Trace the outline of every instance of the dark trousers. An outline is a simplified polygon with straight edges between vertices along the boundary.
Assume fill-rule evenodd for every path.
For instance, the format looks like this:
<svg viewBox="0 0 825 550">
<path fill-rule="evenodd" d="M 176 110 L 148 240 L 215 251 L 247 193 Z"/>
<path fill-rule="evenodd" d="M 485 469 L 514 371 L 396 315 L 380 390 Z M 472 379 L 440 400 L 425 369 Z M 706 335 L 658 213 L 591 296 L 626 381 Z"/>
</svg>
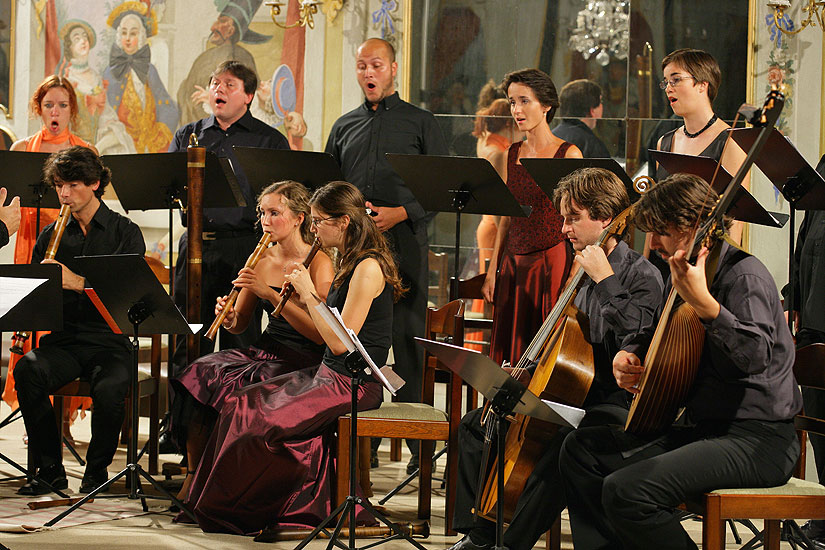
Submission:
<svg viewBox="0 0 825 550">
<path fill-rule="evenodd" d="M 566 505 L 559 468 L 559 455 L 563 441 L 572 430 L 568 428 L 559 428 L 557 433 L 547 444 L 547 448 L 532 472 L 518 501 L 515 513 L 504 534 L 504 546 L 510 550 L 530 550 L 544 533 L 549 530 L 558 515 Z M 473 538 L 478 542 L 494 542 L 495 536 L 494 523 L 485 519 L 476 519 L 472 511 L 479 488 L 479 480 L 486 427 L 481 425 L 482 409 L 475 409 L 463 417 L 459 425 L 458 440 L 459 460 L 453 528 L 463 533 L 474 531 Z M 605 404 L 589 409 L 581 425 L 624 424 L 628 410 L 617 405 Z M 491 455 L 490 466 L 494 457 L 496 436 L 493 430 Z"/>
<path fill-rule="evenodd" d="M 214 348 L 214 342 L 202 336 L 214 320 L 214 311 L 217 298 L 228 294 L 232 289 L 231 281 L 234 280 L 257 244 L 258 238 L 254 235 L 203 241 L 201 300 L 201 320 L 188 319 L 193 323 L 199 322 L 205 325 L 201 332 L 199 357 L 212 352 Z M 240 334 L 232 334 L 222 328 L 220 330 L 220 350 L 239 348 L 245 349 L 252 345 L 261 335 L 261 321 L 262 309 L 259 305 L 252 317 L 248 328 Z M 185 316 L 187 309 L 186 261 L 188 252 L 188 238 L 185 232 L 179 240 L 179 253 L 175 269 L 175 282 L 174 301 Z M 174 366 L 169 378 L 176 377 L 187 365 L 186 338 L 178 336 L 174 357 Z"/>
<path fill-rule="evenodd" d="M 15 370 L 15 386 L 28 437 L 28 445 L 40 466 L 45 467 L 62 462 L 61 435 L 49 397 L 50 393 L 79 377 L 89 381 L 93 403 L 92 418 L 92 435 L 87 454 L 87 471 L 96 472 L 104 469 L 111 463 L 117 447 L 119 433 L 124 417 L 124 401 L 128 392 L 132 363 L 129 340 L 124 336 L 98 333 L 82 333 L 76 334 L 56 333 L 43 336 L 39 347 L 26 354 L 17 364 Z"/>
<path fill-rule="evenodd" d="M 402 281 L 408 291 L 404 295 L 393 307 L 392 345 L 394 361 L 393 370 L 407 382 L 397 393 L 399 402 L 420 402 L 423 379 L 423 349 L 413 340 L 416 336 L 423 337 L 425 329 L 428 287 L 428 245 L 426 224 L 422 222 L 415 224 L 406 221 L 398 224 L 385 233 L 388 239 L 399 268 Z M 412 456 L 417 456 L 419 452 L 418 440 L 406 440 Z M 377 447 L 381 439 L 373 438 L 373 448 Z"/>
<path fill-rule="evenodd" d="M 793 422 L 766 422 L 754 420 L 727 422 L 707 422 L 694 427 L 672 427 L 665 435 L 653 440 L 646 440 L 625 432 L 619 427 L 595 427 L 580 430 L 570 435 L 563 444 L 560 463 L 567 499 L 574 545 L 577 550 L 600 549 L 695 549 L 696 545 L 681 526 L 679 516 L 674 509 L 684 501 L 700 499 L 703 493 L 721 488 L 778 486 L 789 479 L 799 454 L 799 445 Z"/>
</svg>

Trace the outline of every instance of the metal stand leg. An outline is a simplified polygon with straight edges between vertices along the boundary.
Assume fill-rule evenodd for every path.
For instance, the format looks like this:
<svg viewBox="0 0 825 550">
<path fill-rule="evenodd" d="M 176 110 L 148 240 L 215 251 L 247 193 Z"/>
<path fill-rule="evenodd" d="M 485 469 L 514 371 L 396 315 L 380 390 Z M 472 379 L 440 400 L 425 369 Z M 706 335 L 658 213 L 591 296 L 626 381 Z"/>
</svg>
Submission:
<svg viewBox="0 0 825 550">
<path fill-rule="evenodd" d="M 392 531 L 393 535 L 379 541 L 363 546 L 361 550 L 374 547 L 396 539 L 404 539 L 419 550 L 426 550 L 426 548 L 401 529 L 401 528 L 371 506 L 367 500 L 355 495 L 358 439 L 357 430 L 357 395 L 360 382 L 358 375 L 362 369 L 362 359 L 356 350 L 347 357 L 347 365 L 352 374 L 351 383 L 351 425 L 349 455 L 350 462 L 349 469 L 349 496 L 303 540 L 294 549 L 300 550 L 319 535 L 322 531 L 326 533 L 326 527 L 338 517 L 338 520 L 330 537 L 326 550 L 331 550 L 335 545 L 343 550 L 358 550 L 355 544 L 355 531 L 356 506 L 360 506 L 374 518 L 385 525 Z M 349 521 L 348 538 L 347 545 L 338 538 L 346 521 Z M 256 541 L 267 542 L 273 539 L 266 530 L 255 538 Z"/>
<path fill-rule="evenodd" d="M 152 478 L 140 465 L 137 460 L 137 441 L 139 414 L 138 372 L 139 326 L 148 315 L 143 310 L 144 305 L 140 303 L 129 309 L 129 319 L 133 322 L 134 332 L 132 344 L 132 357 L 133 363 L 130 375 L 132 406 L 130 438 L 128 450 L 128 463 L 124 469 L 91 492 L 75 504 L 45 524 L 46 527 L 51 527 L 91 499 L 96 498 L 120 498 L 125 497 L 133 500 L 140 499 L 144 511 L 149 511 L 146 502 L 147 498 L 171 500 L 183 512 L 191 519 L 197 521 L 190 509 Z M 116 481 L 127 475 L 127 485 L 130 492 L 126 495 L 97 495 L 107 489 Z M 141 476 L 162 494 L 158 496 L 145 494 L 140 487 Z"/>
</svg>

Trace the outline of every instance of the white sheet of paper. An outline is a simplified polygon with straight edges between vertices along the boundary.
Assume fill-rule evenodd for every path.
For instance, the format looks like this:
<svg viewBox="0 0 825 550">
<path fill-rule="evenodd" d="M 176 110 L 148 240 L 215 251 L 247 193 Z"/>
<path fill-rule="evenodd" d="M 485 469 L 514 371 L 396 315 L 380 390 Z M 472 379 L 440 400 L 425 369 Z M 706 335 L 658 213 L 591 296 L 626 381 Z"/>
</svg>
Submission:
<svg viewBox="0 0 825 550">
<path fill-rule="evenodd" d="M 203 324 L 189 323 L 188 324 L 188 325 L 193 334 L 198 334 L 203 327 L 204 326 Z"/>
<path fill-rule="evenodd" d="M 397 374 L 393 373 L 395 384 L 391 383 L 380 369 L 374 362 L 358 338 L 357 334 L 346 326 L 337 308 L 331 308 L 324 303 L 319 303 L 316 307 L 316 309 L 335 333 L 338 338 L 345 346 L 350 353 L 357 349 L 365 359 L 369 367 L 365 371 L 368 375 L 372 374 L 379 379 L 390 392 L 395 396 L 398 389 L 405 383 Z"/>
<path fill-rule="evenodd" d="M 49 279 L 35 278 L 9 277 L 0 277 L 0 288 L 2 288 L 2 292 L 0 292 L 0 317 L 4 316 L 15 306 L 22 300 Z"/>
</svg>

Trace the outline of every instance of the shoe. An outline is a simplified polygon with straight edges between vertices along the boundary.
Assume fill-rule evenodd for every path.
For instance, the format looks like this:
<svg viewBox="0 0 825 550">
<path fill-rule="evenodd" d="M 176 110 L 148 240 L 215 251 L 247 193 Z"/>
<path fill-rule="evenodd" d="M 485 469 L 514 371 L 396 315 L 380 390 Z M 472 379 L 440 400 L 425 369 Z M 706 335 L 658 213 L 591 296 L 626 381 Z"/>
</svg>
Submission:
<svg viewBox="0 0 825 550">
<path fill-rule="evenodd" d="M 469 534 L 467 534 L 450 548 L 449 550 L 489 550 L 493 548 L 493 544 L 477 544 L 472 541 Z"/>
<path fill-rule="evenodd" d="M 812 540 L 825 540 L 825 521 L 821 520 L 810 520 L 800 527 L 800 529 L 806 536 Z"/>
<path fill-rule="evenodd" d="M 168 430 L 161 433 L 158 440 L 158 450 L 159 454 L 182 454 L 173 440 L 169 431 Z"/>
<path fill-rule="evenodd" d="M 411 475 L 417 472 L 419 468 L 419 459 L 418 455 L 412 455 L 406 467 L 406 471 L 407 475 Z"/>
<path fill-rule="evenodd" d="M 108 473 L 106 469 L 95 471 L 91 471 L 87 470 L 84 474 L 79 490 L 80 493 L 88 494 L 105 483 L 108 479 Z M 103 491 L 100 492 L 106 492 L 110 488 L 108 487 Z"/>
<path fill-rule="evenodd" d="M 46 468 L 39 469 L 35 478 L 18 489 L 17 494 L 28 496 L 35 496 L 47 494 L 52 492 L 52 488 L 58 490 L 64 490 L 68 488 L 68 481 L 62 464 L 55 464 Z M 37 480 L 39 479 L 51 485 L 51 488 Z"/>
<path fill-rule="evenodd" d="M 809 550 L 825 550 L 825 522 L 818 520 L 810 520 L 800 527 L 800 531 L 810 540 L 813 545 Z M 804 548 L 806 548 L 804 542 L 800 536 L 789 535 L 789 539 L 794 539 L 792 540 Z"/>
</svg>

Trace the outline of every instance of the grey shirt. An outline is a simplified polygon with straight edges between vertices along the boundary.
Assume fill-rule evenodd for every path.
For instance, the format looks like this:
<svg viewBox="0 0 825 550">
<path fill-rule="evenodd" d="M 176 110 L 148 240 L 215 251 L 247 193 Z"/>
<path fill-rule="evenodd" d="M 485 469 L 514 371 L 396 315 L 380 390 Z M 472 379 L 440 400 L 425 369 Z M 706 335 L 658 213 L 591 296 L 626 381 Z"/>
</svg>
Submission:
<svg viewBox="0 0 825 550">
<path fill-rule="evenodd" d="M 723 242 L 716 274 L 710 288 L 711 295 L 721 304 L 719 315 L 711 322 L 703 322 L 706 336 L 699 370 L 687 404 L 690 419 L 694 421 L 709 420 L 723 421 L 753 419 L 768 421 L 782 421 L 791 419 L 801 408 L 801 395 L 793 375 L 794 343 L 786 322 L 774 281 L 767 269 L 758 259 Z"/>
<path fill-rule="evenodd" d="M 642 356 L 652 336 L 661 308 L 663 293 L 663 284 L 658 271 L 650 262 L 622 241 L 611 251 L 608 260 L 615 274 L 596 284 L 587 276 L 573 304 L 587 316 L 589 323 L 589 341 L 593 347 L 595 371 L 595 378 L 584 404 L 587 407 L 608 401 L 627 406 L 626 392 L 619 389 L 612 372 L 612 359 L 622 349 Z"/>
</svg>

